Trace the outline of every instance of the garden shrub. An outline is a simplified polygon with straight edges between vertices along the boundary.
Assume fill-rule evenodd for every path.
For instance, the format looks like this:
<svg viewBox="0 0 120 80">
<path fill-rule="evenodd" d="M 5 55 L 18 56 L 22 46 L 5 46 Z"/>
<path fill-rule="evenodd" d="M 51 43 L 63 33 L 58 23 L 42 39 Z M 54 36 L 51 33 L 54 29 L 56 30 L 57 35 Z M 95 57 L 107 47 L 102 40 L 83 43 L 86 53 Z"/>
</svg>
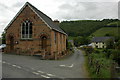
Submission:
<svg viewBox="0 0 120 80">
<path fill-rule="evenodd" d="M 93 53 L 88 56 L 89 66 L 90 72 L 92 76 L 92 77 L 97 78 L 110 78 L 111 74 L 110 69 L 112 60 L 106 58 L 106 57 L 103 53 L 95 54 L 97 53 Z"/>
<path fill-rule="evenodd" d="M 113 50 L 111 51 L 112 55 L 111 53 L 110 58 L 114 60 L 120 65 L 120 50 Z"/>
</svg>

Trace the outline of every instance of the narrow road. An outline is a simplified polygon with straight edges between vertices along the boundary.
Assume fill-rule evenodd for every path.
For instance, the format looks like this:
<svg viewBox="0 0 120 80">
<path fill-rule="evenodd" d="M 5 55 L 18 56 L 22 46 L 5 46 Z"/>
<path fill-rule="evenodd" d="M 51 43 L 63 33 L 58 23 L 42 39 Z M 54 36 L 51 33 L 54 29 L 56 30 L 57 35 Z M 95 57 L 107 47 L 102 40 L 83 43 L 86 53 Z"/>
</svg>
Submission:
<svg viewBox="0 0 120 80">
<path fill-rule="evenodd" d="M 73 49 L 75 49 L 75 53 L 71 56 L 68 58 L 61 60 L 40 60 L 40 58 L 39 57 L 31 56 L 14 55 L 8 54 L 3 54 L 2 57 L 3 63 L 2 61 L 3 65 L 2 69 L 3 71 L 3 77 L 6 78 L 15 78 L 13 77 L 18 78 L 62 78 L 60 79 L 65 78 L 86 78 L 88 77 L 86 73 L 86 71 L 84 67 L 84 56 L 81 51 L 75 48 Z"/>
</svg>

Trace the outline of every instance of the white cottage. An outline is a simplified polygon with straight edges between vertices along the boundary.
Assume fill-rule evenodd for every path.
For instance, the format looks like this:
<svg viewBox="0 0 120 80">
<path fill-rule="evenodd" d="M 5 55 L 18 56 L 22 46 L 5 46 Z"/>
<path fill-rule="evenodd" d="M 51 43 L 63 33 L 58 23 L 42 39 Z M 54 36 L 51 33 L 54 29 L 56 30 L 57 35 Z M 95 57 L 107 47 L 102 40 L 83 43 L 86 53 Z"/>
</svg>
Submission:
<svg viewBox="0 0 120 80">
<path fill-rule="evenodd" d="M 106 48 L 106 44 L 105 41 L 112 38 L 113 40 L 113 37 L 94 37 L 92 40 L 92 47 L 95 48 Z"/>
</svg>

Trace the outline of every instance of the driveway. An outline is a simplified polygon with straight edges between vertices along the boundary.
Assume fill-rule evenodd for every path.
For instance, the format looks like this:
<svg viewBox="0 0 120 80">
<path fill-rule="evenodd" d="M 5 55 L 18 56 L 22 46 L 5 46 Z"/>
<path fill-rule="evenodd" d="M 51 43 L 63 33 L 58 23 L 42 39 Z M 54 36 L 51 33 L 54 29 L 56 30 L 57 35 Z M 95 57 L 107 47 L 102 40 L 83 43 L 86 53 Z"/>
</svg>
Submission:
<svg viewBox="0 0 120 80">
<path fill-rule="evenodd" d="M 88 78 L 87 73 L 84 67 L 84 56 L 81 51 L 76 48 L 74 48 L 75 52 L 73 55 L 65 59 L 61 60 L 40 60 L 40 58 L 39 57 L 31 56 L 14 55 L 8 54 L 3 54 L 2 57 L 3 63 L 2 61 L 3 65 L 2 70 L 3 70 L 2 75 L 3 73 L 3 78 Z"/>
</svg>

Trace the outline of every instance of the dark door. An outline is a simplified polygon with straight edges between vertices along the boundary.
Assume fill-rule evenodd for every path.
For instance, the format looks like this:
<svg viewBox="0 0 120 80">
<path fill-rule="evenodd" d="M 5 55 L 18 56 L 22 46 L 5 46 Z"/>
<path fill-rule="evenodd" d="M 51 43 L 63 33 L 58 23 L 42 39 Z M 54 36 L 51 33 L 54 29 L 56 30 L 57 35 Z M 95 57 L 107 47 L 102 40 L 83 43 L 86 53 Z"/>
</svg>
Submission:
<svg viewBox="0 0 120 80">
<path fill-rule="evenodd" d="M 10 52 L 13 52 L 14 50 L 14 37 L 10 37 Z"/>
<path fill-rule="evenodd" d="M 47 37 L 46 36 L 42 36 L 41 38 L 42 42 L 41 40 L 42 49 L 45 49 L 46 51 L 47 45 Z"/>
</svg>

